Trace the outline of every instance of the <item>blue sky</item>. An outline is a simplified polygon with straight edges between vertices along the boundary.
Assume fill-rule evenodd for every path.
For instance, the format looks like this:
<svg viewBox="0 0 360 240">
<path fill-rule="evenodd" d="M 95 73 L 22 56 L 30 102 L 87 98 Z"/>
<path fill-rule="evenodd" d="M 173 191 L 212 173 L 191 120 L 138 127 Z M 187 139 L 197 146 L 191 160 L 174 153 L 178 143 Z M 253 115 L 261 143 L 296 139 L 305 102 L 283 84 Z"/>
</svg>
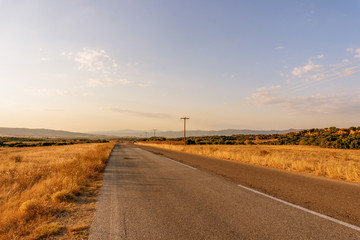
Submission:
<svg viewBox="0 0 360 240">
<path fill-rule="evenodd" d="M 191 118 L 188 125 L 190 129 L 224 129 L 228 128 L 275 129 L 326 127 L 333 126 L 341 127 L 358 126 L 360 117 L 360 66 L 360 32 L 359 1 L 152 1 L 0 1 L 0 93 L 2 97 L 0 104 L 0 126 L 61 129 L 75 131 L 93 131 L 123 129 L 147 130 L 155 128 L 161 130 L 179 130 L 183 127 L 180 117 L 186 115 Z"/>
</svg>

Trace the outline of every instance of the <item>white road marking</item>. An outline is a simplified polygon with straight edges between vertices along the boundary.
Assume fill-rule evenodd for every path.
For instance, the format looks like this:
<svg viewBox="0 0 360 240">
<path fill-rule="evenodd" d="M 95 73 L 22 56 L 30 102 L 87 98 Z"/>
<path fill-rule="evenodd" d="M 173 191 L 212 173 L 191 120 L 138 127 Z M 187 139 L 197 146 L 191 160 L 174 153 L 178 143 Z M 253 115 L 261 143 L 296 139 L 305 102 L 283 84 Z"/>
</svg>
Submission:
<svg viewBox="0 0 360 240">
<path fill-rule="evenodd" d="M 360 227 L 344 222 L 328 216 L 322 214 L 305 208 L 291 203 L 285 201 L 277 198 L 260 192 L 250 188 L 246 187 L 242 185 L 237 185 L 240 187 L 249 191 L 251 191 L 258 194 L 266 197 L 279 202 L 306 212 L 317 216 L 328 220 L 339 224 L 350 228 L 355 230 L 360 231 Z"/>
<path fill-rule="evenodd" d="M 196 170 L 198 169 L 191 166 L 185 164 L 174 160 L 166 157 L 163 157 L 166 159 L 181 165 L 185 166 L 194 170 Z"/>
<path fill-rule="evenodd" d="M 160 155 L 162 157 L 166 159 L 181 165 L 185 166 L 194 170 L 196 170 L 198 169 L 191 166 L 185 164 L 174 160 L 164 156 Z M 144 151 L 150 153 L 152 152 L 150 152 L 140 148 L 136 148 L 142 151 Z M 152 154 L 154 154 L 153 152 Z M 158 154 L 157 156 L 159 156 Z"/>
</svg>

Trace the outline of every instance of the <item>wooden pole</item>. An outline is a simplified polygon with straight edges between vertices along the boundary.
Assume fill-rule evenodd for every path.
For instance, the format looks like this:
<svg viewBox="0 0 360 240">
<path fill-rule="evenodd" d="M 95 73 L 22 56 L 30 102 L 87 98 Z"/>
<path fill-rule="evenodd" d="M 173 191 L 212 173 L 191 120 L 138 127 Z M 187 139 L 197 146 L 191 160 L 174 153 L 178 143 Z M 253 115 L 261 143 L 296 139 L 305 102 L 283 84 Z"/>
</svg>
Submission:
<svg viewBox="0 0 360 240">
<path fill-rule="evenodd" d="M 189 118 L 185 116 L 185 117 L 179 119 L 183 119 L 184 121 L 184 145 L 186 145 L 186 120 L 191 119 Z"/>
</svg>

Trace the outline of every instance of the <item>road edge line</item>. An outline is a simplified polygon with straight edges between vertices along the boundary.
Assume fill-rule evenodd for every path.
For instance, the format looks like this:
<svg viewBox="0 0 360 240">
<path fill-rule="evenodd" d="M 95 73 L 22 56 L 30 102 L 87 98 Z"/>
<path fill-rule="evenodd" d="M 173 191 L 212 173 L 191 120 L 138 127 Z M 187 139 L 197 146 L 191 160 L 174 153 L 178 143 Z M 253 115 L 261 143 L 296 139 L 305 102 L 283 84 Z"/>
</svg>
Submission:
<svg viewBox="0 0 360 240">
<path fill-rule="evenodd" d="M 197 168 L 191 166 L 180 162 L 172 159 L 168 157 L 164 156 L 161 156 L 161 157 L 176 163 L 192 169 L 195 170 L 197 170 Z M 156 155 L 155 153 L 141 148 L 137 148 L 142 150 L 153 154 Z"/>
<path fill-rule="evenodd" d="M 195 168 L 186 164 L 176 161 L 167 157 L 163 157 L 166 159 L 181 165 L 185 166 L 194 170 L 197 170 L 197 168 Z"/>
<path fill-rule="evenodd" d="M 308 209 L 291 203 L 277 198 L 261 192 L 255 190 L 239 184 L 237 186 L 247 190 L 253 192 L 271 199 L 287 205 L 303 211 L 314 215 L 328 220 L 336 223 L 350 228 L 357 231 L 360 231 L 360 227 L 350 224 L 334 218 L 328 216 L 314 211 Z"/>
</svg>

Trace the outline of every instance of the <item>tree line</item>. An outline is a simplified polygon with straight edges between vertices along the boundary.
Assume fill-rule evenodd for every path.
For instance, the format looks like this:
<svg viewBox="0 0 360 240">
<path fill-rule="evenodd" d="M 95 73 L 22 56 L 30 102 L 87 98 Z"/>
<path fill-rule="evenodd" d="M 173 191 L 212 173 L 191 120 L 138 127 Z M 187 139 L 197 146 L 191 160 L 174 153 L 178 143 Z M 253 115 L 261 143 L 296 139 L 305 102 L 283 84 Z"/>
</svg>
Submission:
<svg viewBox="0 0 360 240">
<path fill-rule="evenodd" d="M 341 128 L 331 127 L 330 128 L 318 129 L 319 128 L 310 129 L 283 134 L 257 135 L 243 135 L 221 136 L 210 136 L 188 137 L 185 144 L 192 145 L 302 145 L 317 146 L 326 148 L 349 149 L 360 149 L 360 127 Z M 167 142 L 171 144 L 181 144 L 184 138 L 151 137 L 153 138 L 147 138 L 137 139 L 140 141 L 163 142 Z"/>
<path fill-rule="evenodd" d="M 0 137 L 0 147 L 32 147 L 51 146 L 70 145 L 82 143 L 101 143 L 108 142 L 108 140 L 98 139 L 54 139 L 32 138 L 28 138 L 6 137 Z"/>
</svg>

